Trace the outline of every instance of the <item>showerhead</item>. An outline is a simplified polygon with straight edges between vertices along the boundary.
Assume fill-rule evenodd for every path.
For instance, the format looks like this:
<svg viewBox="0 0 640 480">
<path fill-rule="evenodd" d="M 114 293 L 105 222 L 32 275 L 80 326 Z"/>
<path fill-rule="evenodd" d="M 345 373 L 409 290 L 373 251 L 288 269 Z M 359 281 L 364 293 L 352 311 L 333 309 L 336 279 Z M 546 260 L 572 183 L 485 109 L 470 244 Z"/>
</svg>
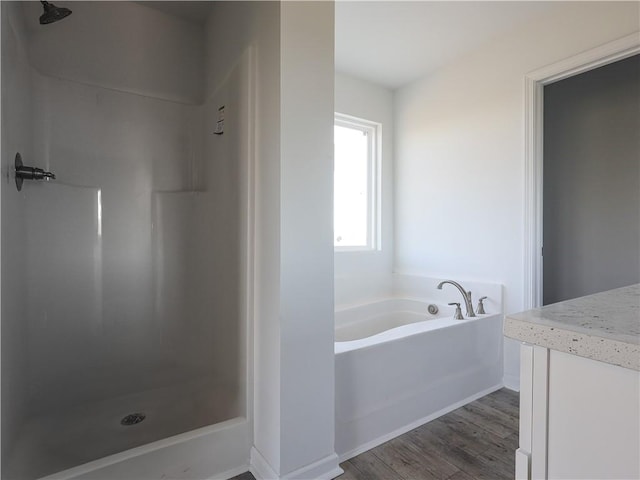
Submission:
<svg viewBox="0 0 640 480">
<path fill-rule="evenodd" d="M 39 21 L 41 25 L 53 23 L 66 17 L 72 13 L 70 9 L 62 7 L 58 7 L 53 4 L 43 0 L 40 1 L 44 9 L 44 13 L 40 17 Z"/>
</svg>

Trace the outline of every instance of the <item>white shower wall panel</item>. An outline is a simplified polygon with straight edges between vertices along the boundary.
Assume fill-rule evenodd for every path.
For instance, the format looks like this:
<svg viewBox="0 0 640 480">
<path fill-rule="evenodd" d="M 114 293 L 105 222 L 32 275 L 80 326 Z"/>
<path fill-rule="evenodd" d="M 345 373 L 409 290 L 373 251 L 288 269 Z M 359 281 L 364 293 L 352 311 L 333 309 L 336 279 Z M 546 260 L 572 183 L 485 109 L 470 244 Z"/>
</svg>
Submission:
<svg viewBox="0 0 640 480">
<path fill-rule="evenodd" d="M 236 340 L 235 336 L 221 336 L 218 331 L 220 324 L 227 325 L 235 316 L 222 316 L 215 288 L 217 273 L 213 267 L 215 255 L 222 255 L 222 252 L 214 252 L 206 243 L 211 243 L 214 235 L 214 217 L 209 214 L 212 204 L 211 192 L 157 192 L 153 194 L 154 227 L 153 244 L 154 319 L 157 323 L 158 343 L 167 357 L 174 363 L 196 371 L 207 368 L 212 373 L 215 368 L 215 350 L 223 347 L 216 339 L 224 338 L 227 342 Z M 226 367 L 230 368 L 238 362 L 230 355 Z M 237 297 L 232 296 L 229 301 L 234 302 Z"/>
<path fill-rule="evenodd" d="M 2 77 L 1 81 L 2 93 L 2 148 L 1 155 L 3 178 L 0 183 L 2 227 L 1 232 L 2 255 L 1 264 L 2 290 L 1 313 L 2 317 L 1 336 L 1 362 L 2 366 L 1 401 L 2 415 L 0 436 L 2 448 L 1 463 L 5 465 L 19 428 L 26 414 L 27 340 L 26 306 L 24 300 L 26 293 L 24 231 L 23 219 L 25 212 L 23 197 L 16 189 L 12 179 L 7 175 L 12 169 L 16 151 L 30 158 L 32 151 L 30 76 L 31 72 L 26 51 L 27 47 L 21 10 L 16 3 L 0 2 L 1 14 Z"/>
<path fill-rule="evenodd" d="M 100 395 L 111 386 L 118 392 L 175 380 L 166 364 L 162 369 L 169 379 L 154 371 L 158 363 L 173 364 L 176 356 L 163 349 L 161 330 L 168 328 L 154 319 L 154 298 L 164 292 L 154 292 L 152 197 L 156 191 L 191 191 L 197 182 L 195 173 L 201 158 L 201 107 L 180 104 L 34 74 L 34 157 L 42 160 L 45 168 L 56 173 L 58 180 L 50 185 L 26 185 L 25 192 L 55 192 L 56 202 L 30 195 L 32 218 L 29 240 L 40 242 L 38 251 L 47 259 L 49 255 L 60 260 L 58 264 L 32 261 L 28 275 L 46 282 L 49 297 L 57 301 L 47 303 L 46 310 L 29 311 L 30 338 L 43 348 L 30 348 L 31 397 L 37 411 L 39 402 L 49 402 L 46 385 L 57 379 L 59 392 L 68 392 L 77 403 Z M 84 250 L 95 252 L 91 261 L 100 265 L 100 274 L 88 275 L 97 292 L 94 299 L 71 287 L 73 274 L 65 257 L 76 260 L 79 265 L 88 265 L 79 260 Z M 85 346 L 67 349 L 64 356 L 50 356 L 47 346 L 52 333 L 62 343 L 50 342 L 62 349 L 70 343 Z M 84 395 L 78 395 L 78 369 L 99 381 L 84 383 Z M 36 306 L 41 289 L 32 289 L 29 294 Z M 70 226 L 57 219 L 62 215 L 79 223 Z M 90 316 L 75 305 L 92 304 Z M 78 232 L 93 228 L 94 240 Z M 190 313 L 183 310 L 172 321 L 179 322 Z M 90 201 L 77 192 L 95 191 Z M 87 216 L 73 215 L 74 209 L 86 210 Z M 50 332 L 41 328 L 43 315 Z M 91 346 L 90 336 L 96 336 L 97 345 Z M 84 329 L 92 324 L 90 335 Z"/>
<path fill-rule="evenodd" d="M 60 408 L 84 399 L 83 393 L 96 373 L 94 369 L 100 367 L 100 360 L 104 355 L 102 312 L 102 261 L 99 216 L 101 190 L 96 188 L 43 184 L 29 189 L 29 194 L 25 196 L 26 206 L 26 248 L 29 253 L 26 263 L 27 285 L 27 307 L 29 334 L 30 395 L 32 399 L 42 398 L 43 405 L 32 405 L 35 410 Z"/>
<path fill-rule="evenodd" d="M 43 10 L 38 2 L 22 2 L 29 39 L 29 55 L 31 63 L 41 73 L 86 84 L 99 85 L 109 89 L 129 92 L 152 97 L 193 104 L 202 103 L 204 80 L 204 32 L 202 26 L 185 21 L 144 5 L 144 2 L 117 1 L 75 1 L 69 6 L 74 14 L 64 22 L 57 22 L 44 28 L 36 21 Z"/>
<path fill-rule="evenodd" d="M 247 367 L 247 323 L 230 322 L 230 318 L 248 318 L 250 305 L 247 290 L 250 274 L 250 260 L 247 256 L 247 248 L 252 227 L 250 207 L 250 168 L 252 125 L 250 105 L 252 99 L 250 83 L 252 62 L 252 49 L 247 49 L 239 57 L 223 81 L 204 104 L 204 175 L 208 206 L 205 211 L 201 203 L 201 219 L 206 219 L 204 224 L 212 233 L 197 236 L 196 251 L 207 259 L 208 271 L 200 273 L 213 287 L 211 294 L 215 308 L 214 337 L 228 339 L 218 343 L 212 353 L 217 377 L 228 384 L 238 384 L 240 403 L 246 401 L 245 381 L 238 383 L 238 378 L 245 378 Z M 223 133 L 219 136 L 213 133 L 222 114 L 224 119 Z"/>
</svg>

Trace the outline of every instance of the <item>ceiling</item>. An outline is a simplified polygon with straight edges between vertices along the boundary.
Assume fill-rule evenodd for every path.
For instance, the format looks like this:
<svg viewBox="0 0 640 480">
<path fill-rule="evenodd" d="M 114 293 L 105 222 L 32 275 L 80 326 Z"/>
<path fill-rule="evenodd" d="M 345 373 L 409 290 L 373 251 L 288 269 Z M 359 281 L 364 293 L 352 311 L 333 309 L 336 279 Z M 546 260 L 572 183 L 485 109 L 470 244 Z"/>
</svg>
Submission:
<svg viewBox="0 0 640 480">
<path fill-rule="evenodd" d="M 337 71 L 368 80 L 391 89 L 395 89 L 426 75 L 454 59 L 469 53 L 477 47 L 538 18 L 549 15 L 566 6 L 567 2 L 510 1 L 337 1 L 335 9 L 336 15 L 335 61 Z"/>
<path fill-rule="evenodd" d="M 577 9 L 582 2 L 568 1 L 493 1 L 359 0 L 335 0 L 335 62 L 337 71 L 364 79 L 391 89 L 396 89 L 430 73 L 455 59 L 470 53 L 476 48 L 526 24 L 565 8 L 570 5 Z M 199 25 L 204 25 L 214 2 L 210 1 L 137 1 L 142 4 Z"/>
</svg>

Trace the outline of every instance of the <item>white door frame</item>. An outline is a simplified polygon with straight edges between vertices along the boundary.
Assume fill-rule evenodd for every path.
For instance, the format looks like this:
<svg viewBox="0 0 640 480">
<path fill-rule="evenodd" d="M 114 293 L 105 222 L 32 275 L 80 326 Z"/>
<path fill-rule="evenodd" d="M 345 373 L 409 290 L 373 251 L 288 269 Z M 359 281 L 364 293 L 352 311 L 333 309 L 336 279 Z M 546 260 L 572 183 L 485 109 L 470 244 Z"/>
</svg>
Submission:
<svg viewBox="0 0 640 480">
<path fill-rule="evenodd" d="M 640 53 L 640 31 L 609 43 L 531 72 L 525 76 L 525 197 L 524 254 L 524 309 L 537 308 L 542 305 L 542 280 L 543 200 L 542 196 L 543 176 L 543 104 L 544 86 Z"/>
</svg>

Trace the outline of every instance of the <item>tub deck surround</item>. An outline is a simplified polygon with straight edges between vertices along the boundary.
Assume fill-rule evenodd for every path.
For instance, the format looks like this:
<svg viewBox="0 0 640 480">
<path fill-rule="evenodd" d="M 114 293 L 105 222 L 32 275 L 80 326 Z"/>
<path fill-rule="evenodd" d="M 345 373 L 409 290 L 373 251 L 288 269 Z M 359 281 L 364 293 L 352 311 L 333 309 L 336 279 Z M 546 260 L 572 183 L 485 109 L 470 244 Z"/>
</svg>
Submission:
<svg viewBox="0 0 640 480">
<path fill-rule="evenodd" d="M 458 302 L 464 305 L 460 292 L 454 287 L 450 285 L 444 285 L 442 290 L 437 290 L 437 285 L 444 280 L 453 280 L 459 283 L 468 291 L 472 291 L 472 303 L 475 311 L 480 297 L 488 296 L 484 303 L 487 314 L 503 312 L 503 288 L 501 284 L 464 279 L 455 277 L 437 278 L 408 273 L 393 273 L 375 281 L 370 278 L 360 275 L 354 275 L 335 277 L 335 305 L 337 310 L 368 304 L 378 301 L 393 298 L 415 299 L 447 306 L 451 302 Z M 371 286 L 374 282 L 376 287 Z"/>
<path fill-rule="evenodd" d="M 640 371 L 640 284 L 633 285 L 558 303 L 516 314 L 507 315 L 505 319 L 504 332 L 506 336 L 527 343 L 631 369 Z"/>
</svg>

